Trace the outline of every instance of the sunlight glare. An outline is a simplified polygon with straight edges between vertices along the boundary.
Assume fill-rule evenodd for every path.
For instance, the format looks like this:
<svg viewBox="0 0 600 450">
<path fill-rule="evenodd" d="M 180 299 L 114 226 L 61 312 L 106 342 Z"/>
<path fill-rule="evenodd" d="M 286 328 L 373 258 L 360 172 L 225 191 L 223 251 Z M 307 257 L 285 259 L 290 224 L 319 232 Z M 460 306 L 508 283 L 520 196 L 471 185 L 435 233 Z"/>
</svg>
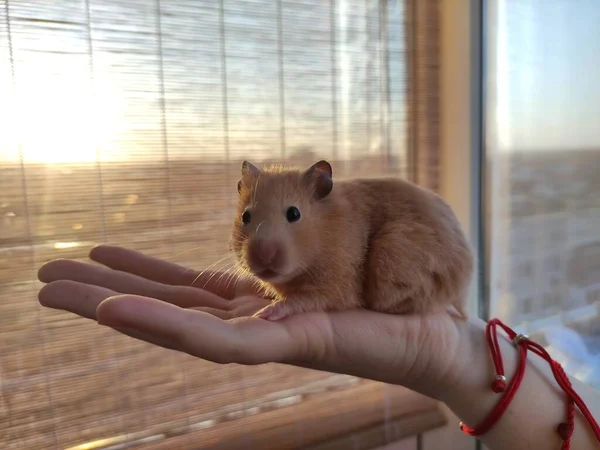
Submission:
<svg viewBox="0 0 600 450">
<path fill-rule="evenodd" d="M 54 244 L 54 248 L 57 249 L 66 249 L 78 247 L 80 244 L 81 243 L 73 242 L 57 242 Z"/>
<path fill-rule="evenodd" d="M 119 118 L 115 112 L 122 111 L 116 91 L 108 86 L 101 86 L 97 83 L 93 91 L 87 67 L 81 64 L 81 60 L 73 60 L 73 64 L 65 64 L 49 73 L 47 67 L 51 62 L 42 57 L 24 59 L 19 66 L 18 76 L 19 82 L 16 87 L 14 115 L 12 121 L 15 125 L 11 142 L 21 144 L 24 162 L 29 163 L 88 163 L 96 161 L 98 149 L 110 142 L 116 135 Z M 3 160 L 14 160 L 18 155 L 18 151 L 7 150 L 6 155 L 1 155 Z"/>
</svg>

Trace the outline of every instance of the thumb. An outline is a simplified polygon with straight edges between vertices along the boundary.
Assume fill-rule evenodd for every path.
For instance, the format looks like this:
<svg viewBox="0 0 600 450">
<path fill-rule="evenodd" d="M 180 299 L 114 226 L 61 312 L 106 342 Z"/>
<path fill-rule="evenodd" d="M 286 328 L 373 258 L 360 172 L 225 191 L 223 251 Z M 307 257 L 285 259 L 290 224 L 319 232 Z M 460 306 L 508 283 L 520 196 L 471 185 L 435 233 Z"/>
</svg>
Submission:
<svg viewBox="0 0 600 450">
<path fill-rule="evenodd" d="M 139 332 L 170 343 L 176 349 L 197 357 L 221 364 L 236 363 L 249 365 L 293 360 L 298 352 L 299 345 L 283 324 L 249 317 L 226 321 L 205 312 L 183 308 L 152 298 L 133 295 L 119 295 L 107 299 L 100 303 L 96 311 L 98 323 L 114 328 L 125 328 Z"/>
</svg>

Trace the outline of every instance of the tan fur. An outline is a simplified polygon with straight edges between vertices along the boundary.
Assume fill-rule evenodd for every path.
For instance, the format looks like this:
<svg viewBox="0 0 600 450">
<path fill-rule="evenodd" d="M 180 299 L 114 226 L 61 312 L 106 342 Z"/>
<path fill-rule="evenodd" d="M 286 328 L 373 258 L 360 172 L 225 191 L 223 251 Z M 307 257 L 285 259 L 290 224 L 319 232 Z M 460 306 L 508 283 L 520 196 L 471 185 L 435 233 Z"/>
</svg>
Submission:
<svg viewBox="0 0 600 450">
<path fill-rule="evenodd" d="M 464 303 L 474 264 L 471 249 L 451 208 L 437 195 L 401 179 L 359 179 L 334 183 L 331 193 L 322 199 L 315 199 L 313 185 L 302 179 L 303 170 L 284 166 L 268 166 L 260 169 L 260 173 L 245 171 L 241 181 L 238 208 L 232 233 L 231 248 L 241 269 L 252 275 L 248 254 L 248 240 L 256 237 L 275 240 L 281 253 L 276 270 L 284 275 L 274 282 L 261 281 L 262 285 L 275 296 L 275 302 L 283 302 L 290 313 L 313 311 L 330 311 L 361 307 L 384 312 L 398 314 L 435 312 L 452 306 L 465 318 Z M 285 210 L 290 206 L 297 206 L 303 215 L 300 221 L 288 224 Z M 252 219 L 249 225 L 242 225 L 241 216 L 248 207 L 251 211 Z"/>
</svg>

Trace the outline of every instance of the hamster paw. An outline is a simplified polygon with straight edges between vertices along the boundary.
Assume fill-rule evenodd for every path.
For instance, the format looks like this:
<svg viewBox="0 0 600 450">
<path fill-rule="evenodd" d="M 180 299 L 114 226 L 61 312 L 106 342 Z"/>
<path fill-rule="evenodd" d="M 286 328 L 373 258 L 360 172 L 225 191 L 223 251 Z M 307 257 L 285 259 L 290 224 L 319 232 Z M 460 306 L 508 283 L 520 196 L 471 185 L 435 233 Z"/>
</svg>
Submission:
<svg viewBox="0 0 600 450">
<path fill-rule="evenodd" d="M 271 321 L 277 321 L 292 315 L 292 311 L 285 303 L 281 302 L 276 302 L 278 303 L 271 304 L 267 306 L 255 313 L 253 317 L 255 317 Z"/>
</svg>

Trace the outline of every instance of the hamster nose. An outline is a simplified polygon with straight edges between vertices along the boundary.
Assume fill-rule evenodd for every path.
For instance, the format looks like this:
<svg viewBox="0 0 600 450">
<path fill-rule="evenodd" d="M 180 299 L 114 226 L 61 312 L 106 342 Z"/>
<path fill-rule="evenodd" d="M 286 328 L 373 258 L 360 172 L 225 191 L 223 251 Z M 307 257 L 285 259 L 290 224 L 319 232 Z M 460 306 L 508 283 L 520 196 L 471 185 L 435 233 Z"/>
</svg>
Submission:
<svg viewBox="0 0 600 450">
<path fill-rule="evenodd" d="M 276 258 L 278 251 L 278 247 L 274 242 L 266 240 L 258 240 L 253 242 L 250 249 L 250 253 L 252 257 L 256 262 L 265 267 L 269 266 L 273 263 Z"/>
</svg>

